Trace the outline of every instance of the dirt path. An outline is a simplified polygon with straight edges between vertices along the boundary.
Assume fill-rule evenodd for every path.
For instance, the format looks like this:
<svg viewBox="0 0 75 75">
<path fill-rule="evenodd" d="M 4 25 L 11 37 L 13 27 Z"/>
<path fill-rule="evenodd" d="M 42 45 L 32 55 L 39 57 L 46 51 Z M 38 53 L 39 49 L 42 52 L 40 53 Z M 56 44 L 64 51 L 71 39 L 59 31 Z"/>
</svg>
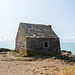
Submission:
<svg viewBox="0 0 75 75">
<path fill-rule="evenodd" d="M 0 75 L 58 75 L 61 71 L 62 70 L 68 67 L 72 66 L 72 64 L 70 64 L 64 61 L 65 60 L 50 58 L 45 58 L 47 59 L 38 58 L 35 62 L 34 58 L 30 57 L 19 57 L 19 54 L 12 52 L 1 52 L 0 55 Z"/>
</svg>

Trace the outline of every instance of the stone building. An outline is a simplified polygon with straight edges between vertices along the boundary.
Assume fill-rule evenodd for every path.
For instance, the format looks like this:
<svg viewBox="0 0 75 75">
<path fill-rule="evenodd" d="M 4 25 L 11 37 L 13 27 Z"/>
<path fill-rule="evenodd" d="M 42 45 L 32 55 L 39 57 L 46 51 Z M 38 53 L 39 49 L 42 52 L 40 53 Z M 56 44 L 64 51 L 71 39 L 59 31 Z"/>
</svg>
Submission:
<svg viewBox="0 0 75 75">
<path fill-rule="evenodd" d="M 16 44 L 14 45 L 16 45 L 15 49 L 21 51 L 19 52 L 23 52 L 23 54 L 28 55 L 36 53 L 41 53 L 46 55 L 53 54 L 51 53 L 56 54 L 60 54 L 60 43 L 59 38 L 53 30 L 52 31 L 51 25 L 47 25 L 35 24 L 24 23 L 20 23 L 18 30 L 18 32 L 16 38 Z"/>
</svg>

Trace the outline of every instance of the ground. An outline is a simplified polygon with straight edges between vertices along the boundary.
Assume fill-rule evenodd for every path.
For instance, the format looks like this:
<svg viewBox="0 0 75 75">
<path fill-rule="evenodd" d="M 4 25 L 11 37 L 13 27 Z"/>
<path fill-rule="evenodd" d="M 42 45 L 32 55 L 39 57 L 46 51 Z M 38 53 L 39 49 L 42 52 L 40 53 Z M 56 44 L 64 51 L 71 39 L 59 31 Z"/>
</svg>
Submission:
<svg viewBox="0 0 75 75">
<path fill-rule="evenodd" d="M 7 52 L 0 52 L 0 75 L 62 75 L 62 71 L 63 73 L 64 69 L 69 68 L 74 65 L 75 65 L 75 63 L 73 62 L 69 62 L 69 61 L 54 57 L 46 56 L 37 56 L 39 55 L 32 57 L 20 57 L 20 53 L 19 55 L 18 53 L 11 51 Z"/>
</svg>

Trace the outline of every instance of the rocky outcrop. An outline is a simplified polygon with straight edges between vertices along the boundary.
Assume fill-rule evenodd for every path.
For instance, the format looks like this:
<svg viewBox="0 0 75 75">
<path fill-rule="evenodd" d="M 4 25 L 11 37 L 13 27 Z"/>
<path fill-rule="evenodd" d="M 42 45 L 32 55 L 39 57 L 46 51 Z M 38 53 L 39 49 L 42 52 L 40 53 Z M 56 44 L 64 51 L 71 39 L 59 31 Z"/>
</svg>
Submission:
<svg viewBox="0 0 75 75">
<path fill-rule="evenodd" d="M 66 60 L 70 62 L 75 62 L 75 55 L 73 55 L 71 51 L 70 51 L 63 50 L 61 51 L 62 59 Z"/>
</svg>

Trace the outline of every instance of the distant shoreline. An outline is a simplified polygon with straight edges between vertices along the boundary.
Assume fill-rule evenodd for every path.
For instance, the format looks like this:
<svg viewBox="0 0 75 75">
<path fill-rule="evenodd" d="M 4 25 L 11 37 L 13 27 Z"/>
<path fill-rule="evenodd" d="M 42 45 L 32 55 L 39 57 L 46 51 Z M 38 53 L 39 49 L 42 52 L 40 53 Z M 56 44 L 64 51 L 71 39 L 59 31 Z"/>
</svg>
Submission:
<svg viewBox="0 0 75 75">
<path fill-rule="evenodd" d="M 65 50 L 70 51 L 73 53 L 71 54 L 75 54 L 75 43 L 60 43 L 61 50 Z M 15 41 L 0 41 L 0 48 L 6 48 L 14 50 L 15 48 Z"/>
</svg>

